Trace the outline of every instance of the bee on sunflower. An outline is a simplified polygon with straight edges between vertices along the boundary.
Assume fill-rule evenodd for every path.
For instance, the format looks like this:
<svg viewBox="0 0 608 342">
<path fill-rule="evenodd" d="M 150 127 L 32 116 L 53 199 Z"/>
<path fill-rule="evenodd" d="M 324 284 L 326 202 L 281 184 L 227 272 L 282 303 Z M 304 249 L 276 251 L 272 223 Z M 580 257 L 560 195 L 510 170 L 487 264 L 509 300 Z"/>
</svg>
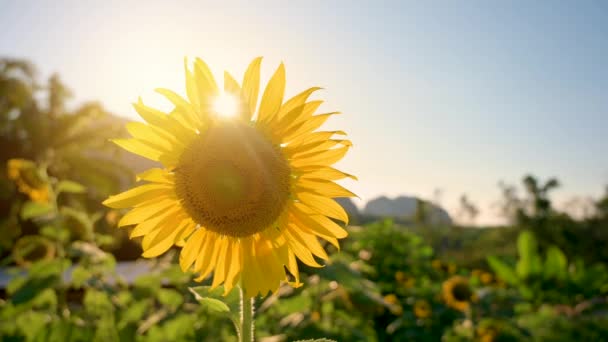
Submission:
<svg viewBox="0 0 608 342">
<path fill-rule="evenodd" d="M 293 286 L 300 286 L 297 258 L 309 266 L 320 267 L 315 257 L 327 260 L 328 255 L 320 243 L 320 238 L 339 248 L 338 240 L 347 236 L 347 230 L 333 220 L 348 224 L 348 215 L 333 198 L 355 196 L 352 192 L 337 184 L 336 180 L 355 177 L 331 167 L 342 159 L 351 146 L 343 131 L 317 131 L 328 118 L 338 113 L 315 114 L 322 101 L 308 99 L 319 87 L 312 87 L 285 101 L 285 69 L 282 63 L 268 82 L 258 103 L 261 58 L 254 59 L 247 69 L 241 85 L 225 71 L 223 93 L 219 88 L 210 70 L 203 60 L 196 58 L 193 69 L 186 63 L 186 99 L 168 89 L 158 89 L 175 107 L 171 112 L 165 113 L 147 106 L 140 100 L 133 106 L 145 122 L 133 122 L 126 125 L 132 139 L 115 139 L 115 143 L 127 150 L 163 164 L 138 175 L 138 179 L 147 183 L 106 199 L 103 204 L 112 208 L 132 208 L 117 224 L 121 227 L 135 225 L 130 237 L 142 237 L 143 257 L 156 257 L 175 245 L 181 246 L 179 262 L 183 271 L 195 271 L 198 282 L 212 275 L 212 288 L 224 284 L 225 294 L 238 284 L 247 298 L 276 291 L 282 281 L 290 280 Z"/>
<path fill-rule="evenodd" d="M 448 306 L 460 311 L 465 311 L 469 308 L 470 304 L 474 299 L 474 294 L 467 278 L 460 276 L 454 276 L 446 280 L 442 285 L 442 293 L 445 301 Z"/>
</svg>

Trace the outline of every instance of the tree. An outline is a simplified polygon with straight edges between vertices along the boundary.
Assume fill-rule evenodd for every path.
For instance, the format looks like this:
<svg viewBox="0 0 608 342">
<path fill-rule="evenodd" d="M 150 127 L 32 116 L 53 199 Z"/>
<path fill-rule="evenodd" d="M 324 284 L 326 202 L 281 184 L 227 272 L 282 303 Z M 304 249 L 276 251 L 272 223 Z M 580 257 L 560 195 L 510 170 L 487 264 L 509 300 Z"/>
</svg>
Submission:
<svg viewBox="0 0 608 342">
<path fill-rule="evenodd" d="M 457 215 L 460 220 L 467 223 L 474 224 L 475 220 L 479 213 L 479 209 L 469 200 L 466 194 L 462 194 L 459 201 L 460 203 L 460 208 Z"/>
<path fill-rule="evenodd" d="M 111 143 L 108 139 L 124 135 L 123 122 L 112 117 L 99 103 L 91 102 L 83 104 L 72 111 L 66 110 L 66 103 L 72 92 L 62 83 L 58 75 L 52 75 L 46 85 L 39 85 L 35 68 L 27 61 L 4 58 L 0 58 L 0 143 L 3 148 L 0 151 L 0 164 L 5 171 L 7 160 L 14 158 L 24 158 L 48 167 L 49 174 L 62 179 L 73 179 L 91 187 L 95 191 L 89 192 L 99 198 L 104 197 L 119 190 L 121 183 L 129 182 L 133 173 L 118 161 L 119 149 Z"/>
</svg>

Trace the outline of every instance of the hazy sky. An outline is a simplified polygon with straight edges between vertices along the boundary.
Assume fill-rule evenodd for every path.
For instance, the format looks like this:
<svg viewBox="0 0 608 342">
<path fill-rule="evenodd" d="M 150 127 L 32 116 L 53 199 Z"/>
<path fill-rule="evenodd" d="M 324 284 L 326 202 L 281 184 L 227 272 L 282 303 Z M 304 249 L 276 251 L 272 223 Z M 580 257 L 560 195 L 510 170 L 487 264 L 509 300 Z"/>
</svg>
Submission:
<svg viewBox="0 0 608 342">
<path fill-rule="evenodd" d="M 459 195 L 466 192 L 482 209 L 481 223 L 496 221 L 489 204 L 499 199 L 498 180 L 516 183 L 529 171 L 543 178 L 557 176 L 564 185 L 555 195 L 561 202 L 574 195 L 600 195 L 608 181 L 608 4 L 602 1 L 499 1 L 391 2 L 311 1 L 286 7 L 287 1 L 253 2 L 177 1 L 173 4 L 148 1 L 0 1 L 0 55 L 28 58 L 38 66 L 43 78 L 57 71 L 76 94 L 76 101 L 99 100 L 117 115 L 136 118 L 130 104 L 141 95 L 149 103 L 168 108 L 153 88 L 164 87 L 183 91 L 183 56 L 199 56 L 206 60 L 219 77 L 226 68 L 240 79 L 249 61 L 255 56 L 264 55 L 263 71 L 267 78 L 281 60 L 287 64 L 288 95 L 317 84 L 326 88 L 319 96 L 327 101 L 322 109 L 343 111 L 329 126 L 347 131 L 355 146 L 340 167 L 359 176 L 360 182 L 348 183 L 365 201 L 377 195 L 413 194 L 432 199 L 435 188 L 443 189 L 441 203 L 450 210 L 456 209 Z"/>
</svg>

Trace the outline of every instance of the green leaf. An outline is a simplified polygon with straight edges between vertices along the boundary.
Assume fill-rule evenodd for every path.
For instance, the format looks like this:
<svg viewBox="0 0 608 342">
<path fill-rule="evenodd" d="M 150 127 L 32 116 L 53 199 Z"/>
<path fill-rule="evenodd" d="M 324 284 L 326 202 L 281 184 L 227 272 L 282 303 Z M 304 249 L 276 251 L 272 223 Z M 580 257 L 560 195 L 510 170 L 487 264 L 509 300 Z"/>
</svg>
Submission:
<svg viewBox="0 0 608 342">
<path fill-rule="evenodd" d="M 150 301 L 146 300 L 140 300 L 142 301 L 137 301 L 131 304 L 123 310 L 121 310 L 121 318 L 118 324 L 118 328 L 122 329 L 126 326 L 131 323 L 135 323 L 141 320 L 144 316 L 147 310 L 150 306 Z"/>
<path fill-rule="evenodd" d="M 563 252 L 558 248 L 554 246 L 548 247 L 544 268 L 544 275 L 547 279 L 554 278 L 562 279 L 566 277 L 567 273 L 567 259 Z"/>
<path fill-rule="evenodd" d="M 542 270 L 542 263 L 537 251 L 537 243 L 533 234 L 529 231 L 520 232 L 517 242 L 517 246 L 519 255 L 519 260 L 516 266 L 516 272 L 520 278 L 525 279 L 532 275 L 539 274 Z"/>
<path fill-rule="evenodd" d="M 516 274 L 512 267 L 503 262 L 495 256 L 490 256 L 486 259 L 489 265 L 497 276 L 504 281 L 509 284 L 513 285 L 517 283 L 518 279 Z"/>
<path fill-rule="evenodd" d="M 52 212 L 54 208 L 51 204 L 28 201 L 23 206 L 21 209 L 20 215 L 23 220 L 29 219 L 46 215 Z"/>
<path fill-rule="evenodd" d="M 221 300 L 209 297 L 204 297 L 199 294 L 195 288 L 189 288 L 189 291 L 194 294 L 195 298 L 201 305 L 205 307 L 211 312 L 223 314 L 229 314 L 230 310 L 229 306 L 223 302 Z"/>
<path fill-rule="evenodd" d="M 72 279 L 72 285 L 77 288 L 79 288 L 83 286 L 92 276 L 92 272 L 86 267 L 85 268 L 83 265 L 79 265 L 73 268 L 71 275 Z"/>
<path fill-rule="evenodd" d="M 100 317 L 106 317 L 114 312 L 114 307 L 108 294 L 108 293 L 91 288 L 86 291 L 83 301 L 84 306 L 87 312 L 95 316 Z"/>
<path fill-rule="evenodd" d="M 176 309 L 183 303 L 183 299 L 182 294 L 175 290 L 161 288 L 157 294 L 157 298 L 160 303 L 171 308 L 172 309 Z"/>
<path fill-rule="evenodd" d="M 57 194 L 62 193 L 60 192 L 73 193 L 82 193 L 86 192 L 86 187 L 76 182 L 67 180 L 61 180 L 57 185 L 56 190 Z"/>
</svg>

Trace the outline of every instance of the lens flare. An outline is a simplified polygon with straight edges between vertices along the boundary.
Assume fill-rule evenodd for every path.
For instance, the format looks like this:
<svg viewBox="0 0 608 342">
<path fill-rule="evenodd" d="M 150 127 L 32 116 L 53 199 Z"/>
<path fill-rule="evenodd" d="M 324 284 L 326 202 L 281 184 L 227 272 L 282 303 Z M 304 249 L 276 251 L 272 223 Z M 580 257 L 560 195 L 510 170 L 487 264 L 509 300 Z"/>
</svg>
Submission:
<svg viewBox="0 0 608 342">
<path fill-rule="evenodd" d="M 238 105 L 237 100 L 234 96 L 229 95 L 225 93 L 221 93 L 217 98 L 214 103 L 214 109 L 218 115 L 225 118 L 234 117 L 237 113 L 238 109 Z"/>
</svg>

